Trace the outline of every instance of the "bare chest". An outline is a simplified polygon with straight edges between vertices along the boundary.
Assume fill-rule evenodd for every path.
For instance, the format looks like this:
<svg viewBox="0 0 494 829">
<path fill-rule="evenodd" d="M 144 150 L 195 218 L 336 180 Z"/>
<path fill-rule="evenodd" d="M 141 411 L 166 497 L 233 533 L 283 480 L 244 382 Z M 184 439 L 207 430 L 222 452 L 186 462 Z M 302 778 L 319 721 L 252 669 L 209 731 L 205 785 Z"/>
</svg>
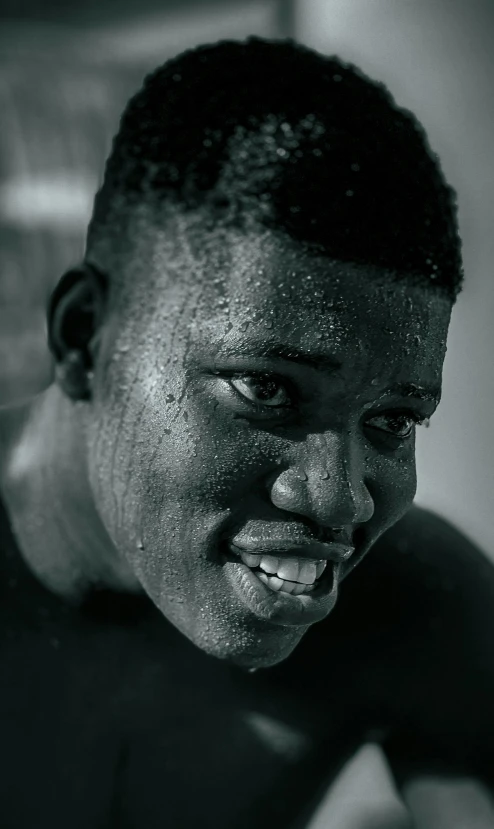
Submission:
<svg viewBox="0 0 494 829">
<path fill-rule="evenodd" d="M 3 810 L 20 829 L 41 823 L 57 829 L 70 825 L 75 829 L 164 829 L 188 829 L 196 825 L 221 828 L 294 826 L 325 780 L 329 780 L 363 737 L 350 706 L 346 708 L 302 694 L 287 681 L 261 679 L 214 665 L 211 673 L 202 669 L 209 662 L 168 659 L 143 645 L 139 654 L 125 648 L 125 641 L 114 641 L 112 649 L 102 649 L 100 639 L 84 641 L 84 649 L 70 647 L 69 641 L 27 640 L 16 644 L 16 664 L 11 663 L 3 694 L 0 800 Z"/>
</svg>

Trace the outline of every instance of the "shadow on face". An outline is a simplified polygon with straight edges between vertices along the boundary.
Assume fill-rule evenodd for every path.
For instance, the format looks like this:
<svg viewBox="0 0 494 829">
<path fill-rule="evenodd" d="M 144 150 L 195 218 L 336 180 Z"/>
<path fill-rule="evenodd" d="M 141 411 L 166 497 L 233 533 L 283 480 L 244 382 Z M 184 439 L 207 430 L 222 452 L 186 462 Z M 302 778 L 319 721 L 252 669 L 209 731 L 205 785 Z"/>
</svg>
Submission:
<svg viewBox="0 0 494 829">
<path fill-rule="evenodd" d="M 179 229 L 183 239 L 171 249 L 162 231 L 147 230 L 145 243 L 127 265 L 132 278 L 102 322 L 88 414 L 90 480 L 106 531 L 156 605 L 190 640 L 209 653 L 245 665 L 269 665 L 288 656 L 309 626 L 329 614 L 337 598 L 338 584 L 383 532 L 410 508 L 416 488 L 414 436 L 416 426 L 429 418 L 437 407 L 451 303 L 433 291 L 376 268 L 331 261 L 272 231 L 247 234 L 225 229 L 200 236 Z M 294 595 L 272 588 L 259 577 L 259 567 L 251 567 L 231 552 L 238 539 L 256 554 L 275 549 L 277 561 L 326 558 L 308 547 L 314 542 L 338 543 L 335 533 L 343 533 L 352 555 L 336 563 L 328 552 L 325 585 L 311 594 Z"/>
</svg>

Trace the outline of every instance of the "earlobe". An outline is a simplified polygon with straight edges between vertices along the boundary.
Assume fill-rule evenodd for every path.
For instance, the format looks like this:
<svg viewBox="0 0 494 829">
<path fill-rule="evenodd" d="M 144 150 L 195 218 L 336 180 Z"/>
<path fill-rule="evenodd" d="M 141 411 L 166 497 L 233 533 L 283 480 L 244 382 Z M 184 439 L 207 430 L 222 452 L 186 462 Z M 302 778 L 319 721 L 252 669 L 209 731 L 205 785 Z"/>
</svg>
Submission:
<svg viewBox="0 0 494 829">
<path fill-rule="evenodd" d="M 91 397 L 91 391 L 93 375 L 92 370 L 86 367 L 83 355 L 80 351 L 70 351 L 64 356 L 63 360 L 57 362 L 55 369 L 55 377 L 58 384 L 69 398 L 76 400 L 89 400 Z"/>
<path fill-rule="evenodd" d="M 102 320 L 106 299 L 106 277 L 92 265 L 85 263 L 79 267 L 72 269 L 63 276 L 52 295 L 48 312 L 49 345 L 56 361 L 55 373 L 57 382 L 67 396 L 74 400 L 87 400 L 91 398 L 94 352 L 94 341 Z"/>
</svg>

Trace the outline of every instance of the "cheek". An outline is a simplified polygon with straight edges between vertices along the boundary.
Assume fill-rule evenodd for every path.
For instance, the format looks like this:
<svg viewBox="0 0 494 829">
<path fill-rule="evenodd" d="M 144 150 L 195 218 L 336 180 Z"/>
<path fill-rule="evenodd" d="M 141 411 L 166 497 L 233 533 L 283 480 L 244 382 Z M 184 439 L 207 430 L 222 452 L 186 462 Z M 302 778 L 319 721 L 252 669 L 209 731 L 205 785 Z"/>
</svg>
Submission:
<svg viewBox="0 0 494 829">
<path fill-rule="evenodd" d="M 369 485 L 376 507 L 373 523 L 376 525 L 376 535 L 373 541 L 394 524 L 406 513 L 411 506 L 415 496 L 417 483 L 415 457 L 415 447 L 413 443 L 412 445 L 401 450 L 391 456 L 382 455 L 374 461 L 372 479 Z"/>
<path fill-rule="evenodd" d="M 91 452 L 92 481 L 107 529 L 118 548 L 137 549 L 142 536 L 158 535 L 171 540 L 171 532 L 183 532 L 183 526 L 202 536 L 231 513 L 253 481 L 268 472 L 276 454 L 278 441 L 270 435 L 251 429 L 218 405 L 217 401 L 192 388 L 178 362 L 164 371 L 157 365 L 145 372 L 137 370 L 120 358 L 106 375 L 104 386 L 100 390 L 92 431 Z"/>
</svg>

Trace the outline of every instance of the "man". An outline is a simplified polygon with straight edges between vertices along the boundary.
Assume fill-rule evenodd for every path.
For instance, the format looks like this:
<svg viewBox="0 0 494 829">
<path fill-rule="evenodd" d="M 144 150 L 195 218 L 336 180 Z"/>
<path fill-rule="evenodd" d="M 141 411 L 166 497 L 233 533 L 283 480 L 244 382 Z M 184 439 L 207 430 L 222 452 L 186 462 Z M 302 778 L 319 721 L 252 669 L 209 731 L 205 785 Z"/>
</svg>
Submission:
<svg viewBox="0 0 494 829">
<path fill-rule="evenodd" d="M 4 827 L 291 827 L 305 825 L 315 802 L 360 744 L 379 740 L 402 790 L 418 775 L 433 770 L 492 783 L 494 674 L 490 646 L 494 600 L 492 564 L 459 533 L 434 515 L 412 506 L 415 490 L 414 433 L 438 405 L 449 316 L 462 279 L 454 197 L 414 117 L 396 107 L 388 92 L 351 67 L 293 44 L 253 40 L 194 49 L 158 69 L 130 103 L 123 117 L 95 205 L 84 261 L 61 280 L 50 305 L 49 339 L 57 364 L 57 382 L 29 405 L 3 413 L 3 643 L 1 807 Z"/>
</svg>

